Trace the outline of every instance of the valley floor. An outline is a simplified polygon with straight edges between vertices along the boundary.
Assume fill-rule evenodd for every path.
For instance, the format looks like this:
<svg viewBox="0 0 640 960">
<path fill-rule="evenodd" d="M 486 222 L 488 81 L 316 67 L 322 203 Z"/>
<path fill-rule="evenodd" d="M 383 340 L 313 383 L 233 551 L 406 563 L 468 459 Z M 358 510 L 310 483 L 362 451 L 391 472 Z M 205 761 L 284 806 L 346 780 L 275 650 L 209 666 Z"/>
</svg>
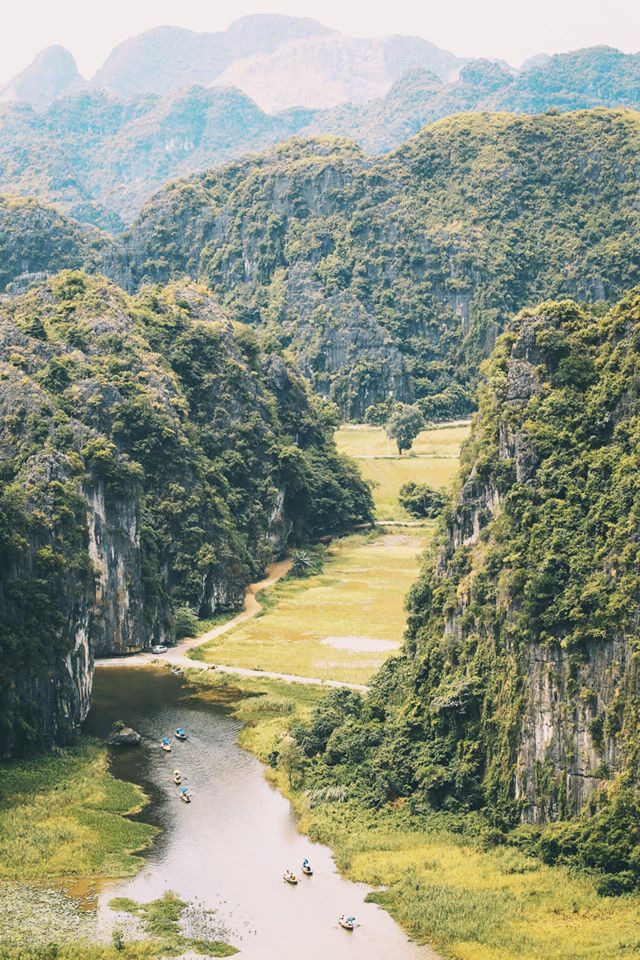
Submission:
<svg viewBox="0 0 640 960">
<path fill-rule="evenodd" d="M 235 704 L 236 713 L 245 722 L 240 742 L 266 763 L 268 777 L 291 799 L 301 829 L 333 848 L 338 865 L 350 878 L 385 888 L 374 896 L 418 941 L 433 944 L 446 960 L 640 960 L 640 938 L 637 921 L 640 899 L 636 896 L 613 898 L 599 896 L 594 879 L 564 868 L 549 867 L 511 847 L 490 847 L 479 818 L 438 815 L 414 818 L 401 803 L 376 811 L 357 802 L 316 802 L 303 773 L 291 786 L 287 777 L 268 764 L 282 737 L 297 722 L 305 720 L 325 693 L 322 688 L 283 683 L 265 677 L 237 678 L 193 670 L 188 674 L 196 696 Z M 322 643 L 322 637 L 333 634 L 399 639 L 403 629 L 403 608 L 367 607 L 365 581 L 389 596 L 410 586 L 409 565 L 417 569 L 420 551 L 429 541 L 432 531 L 427 527 L 416 532 L 413 559 L 395 557 L 399 542 L 351 538 L 338 546 L 321 574 L 304 580 L 283 581 L 276 589 L 276 602 L 243 630 L 226 636 L 223 645 L 208 645 L 197 653 L 215 662 L 235 656 L 259 666 L 289 664 L 304 672 L 320 662 L 325 673 L 351 680 L 371 676 L 372 650 L 338 651 Z M 409 478 L 441 485 L 449 483 L 457 471 L 459 447 L 469 431 L 466 424 L 422 433 L 415 445 L 422 456 L 398 458 L 390 452 L 382 429 L 369 427 L 347 427 L 338 432 L 339 447 L 358 458 L 374 486 L 378 518 L 407 519 L 397 501 L 398 487 Z M 391 571 L 396 560 L 401 573 Z"/>
<path fill-rule="evenodd" d="M 290 778 L 270 765 L 274 750 L 293 724 L 306 719 L 327 690 L 311 683 L 287 683 L 265 676 L 236 676 L 204 670 L 195 661 L 188 675 L 194 697 L 230 706 L 244 723 L 240 743 L 265 763 L 268 777 L 291 801 L 302 830 L 333 848 L 339 868 L 351 878 L 381 889 L 374 896 L 419 942 L 430 943 L 448 960 L 640 960 L 639 896 L 612 898 L 597 895 L 595 882 L 586 875 L 544 865 L 512 847 L 490 847 L 479 818 L 448 815 L 412 816 L 402 802 L 375 811 L 353 797 L 315 797 L 309 772 L 302 769 Z M 67 915 L 81 938 L 89 936 L 89 921 L 53 886 L 66 878 L 116 876 L 135 870 L 138 860 L 131 855 L 151 840 L 154 829 L 122 816 L 141 805 L 140 791 L 107 776 L 104 751 L 92 743 L 26 764 L 2 765 L 3 791 L 0 801 L 0 891 L 7 906 L 0 924 L 0 955 L 22 960 L 43 960 L 32 951 L 31 920 L 56 938 Z M 366 682 L 383 658 L 394 655 L 404 630 L 403 598 L 418 569 L 420 553 L 432 535 L 432 525 L 408 530 L 357 535 L 335 544 L 322 571 L 308 578 L 283 580 L 265 593 L 262 614 L 230 631 L 211 629 L 208 644 L 196 654 L 213 662 L 243 664 L 347 682 Z M 109 946 L 60 947 L 59 960 L 127 960 L 158 955 L 158 943 L 127 943 L 121 951 Z M 376 454 L 369 462 L 381 485 L 375 488 L 379 513 L 402 519 L 397 503 L 399 471 L 385 476 L 387 459 Z M 460 434 L 443 432 L 434 456 L 403 458 L 402 464 L 419 465 L 421 479 L 438 482 L 425 464 L 440 471 L 449 459 L 455 467 Z M 341 430 L 340 445 L 364 459 L 382 440 L 375 428 Z M 22 912 L 14 910 L 17 895 L 22 897 Z M 422 436 L 419 446 L 439 441 Z M 165 956 L 179 948 L 168 943 Z"/>
<path fill-rule="evenodd" d="M 350 425 L 342 428 L 335 434 L 339 449 L 355 458 L 364 476 L 372 483 L 377 519 L 384 524 L 383 530 L 345 537 L 330 544 L 322 571 L 306 578 L 284 579 L 260 597 L 268 616 L 258 616 L 236 629 L 220 631 L 217 636 L 200 638 L 205 641 L 192 655 L 200 661 L 229 668 L 238 668 L 355 684 L 365 684 L 401 645 L 406 621 L 405 598 L 418 573 L 421 555 L 433 536 L 436 522 L 417 522 L 399 504 L 398 491 L 407 480 L 425 481 L 437 487 L 449 487 L 458 469 L 460 446 L 470 431 L 465 423 L 425 430 L 415 439 L 413 455 L 399 457 L 381 427 Z"/>
</svg>

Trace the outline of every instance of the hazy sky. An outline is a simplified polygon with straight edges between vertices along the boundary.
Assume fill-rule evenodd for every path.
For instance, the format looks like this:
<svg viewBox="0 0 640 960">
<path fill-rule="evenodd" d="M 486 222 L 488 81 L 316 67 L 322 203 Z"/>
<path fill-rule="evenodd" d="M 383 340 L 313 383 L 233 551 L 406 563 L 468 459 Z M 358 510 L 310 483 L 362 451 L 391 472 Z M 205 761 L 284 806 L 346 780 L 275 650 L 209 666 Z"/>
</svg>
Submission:
<svg viewBox="0 0 640 960">
<path fill-rule="evenodd" d="M 0 80 L 8 79 L 25 66 L 41 48 L 59 42 L 75 55 L 81 72 L 88 77 L 101 65 L 111 48 L 123 39 L 159 24 L 174 24 L 205 32 L 223 29 L 240 15 L 262 12 L 275 12 L 314 17 L 329 26 L 355 36 L 372 36 L 396 33 L 420 35 L 462 56 L 483 56 L 505 59 L 517 66 L 529 55 L 544 51 L 551 53 L 604 43 L 632 53 L 640 50 L 640 0 L 487 0 L 354 0 L 171 0 L 16 0 L 2 0 L 0 43 Z"/>
</svg>

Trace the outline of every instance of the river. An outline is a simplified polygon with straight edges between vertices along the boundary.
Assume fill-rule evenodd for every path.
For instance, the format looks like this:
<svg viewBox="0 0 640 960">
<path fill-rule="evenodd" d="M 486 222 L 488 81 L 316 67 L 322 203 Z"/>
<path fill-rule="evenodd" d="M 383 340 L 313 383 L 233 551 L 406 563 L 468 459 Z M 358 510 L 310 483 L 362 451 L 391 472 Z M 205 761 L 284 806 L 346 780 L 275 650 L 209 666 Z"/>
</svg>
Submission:
<svg viewBox="0 0 640 960">
<path fill-rule="evenodd" d="M 224 708 L 191 699 L 182 680 L 166 672 L 114 667 L 96 670 L 93 704 L 84 732 L 104 739 L 116 719 L 133 726 L 145 737 L 140 749 L 112 750 L 112 773 L 142 786 L 151 800 L 140 817 L 163 829 L 144 856 L 142 868 L 135 878 L 112 884 L 99 895 L 98 914 L 103 931 L 113 926 L 116 918 L 107 903 L 117 895 L 145 902 L 159 897 L 169 890 L 211 914 L 226 939 L 238 947 L 246 960 L 403 960 L 432 960 L 434 953 L 411 942 L 384 909 L 363 902 L 369 888 L 340 877 L 328 848 L 310 841 L 297 830 L 288 801 L 266 781 L 260 762 L 236 744 L 240 723 Z M 185 743 L 174 741 L 172 754 L 165 754 L 158 745 L 161 735 L 169 735 L 180 725 L 188 729 L 189 737 Z M 185 775 L 194 802 L 184 805 L 171 778 L 174 767 Z M 357 916 L 357 928 L 351 933 L 340 928 L 336 919 L 343 913 Z M 281 877 L 287 866 L 299 874 L 298 887 L 288 886 Z M 299 876 L 303 858 L 309 857 L 315 874 L 310 878 Z"/>
</svg>

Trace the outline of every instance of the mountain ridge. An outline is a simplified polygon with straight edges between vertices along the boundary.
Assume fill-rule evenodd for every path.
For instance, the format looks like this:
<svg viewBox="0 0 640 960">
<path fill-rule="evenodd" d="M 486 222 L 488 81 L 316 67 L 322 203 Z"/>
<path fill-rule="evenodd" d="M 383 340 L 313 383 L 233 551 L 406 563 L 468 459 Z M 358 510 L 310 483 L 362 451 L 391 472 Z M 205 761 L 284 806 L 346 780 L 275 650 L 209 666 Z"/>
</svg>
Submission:
<svg viewBox="0 0 640 960">
<path fill-rule="evenodd" d="M 264 330 L 292 350 L 315 390 L 335 400 L 345 420 L 387 416 L 390 398 L 419 404 L 428 420 L 469 414 L 480 365 L 513 312 L 546 296 L 611 302 L 640 279 L 636 186 L 640 172 L 640 115 L 633 110 L 599 110 L 526 116 L 462 113 L 436 122 L 390 155 L 372 158 L 347 139 L 322 137 L 309 141 L 294 138 L 262 154 L 172 183 L 147 202 L 129 229 L 114 240 L 99 231 L 87 231 L 63 215 L 4 201 L 4 284 L 23 273 L 94 264 L 129 290 L 188 277 L 209 285 L 231 317 Z M 52 260 L 68 232 L 70 258 Z"/>
<path fill-rule="evenodd" d="M 369 153 L 380 154 L 394 150 L 428 124 L 460 112 L 497 111 L 535 113 L 550 109 L 569 111 L 596 106 L 640 108 L 640 55 L 627 55 L 608 48 L 594 48 L 553 57 L 516 75 L 493 61 L 477 60 L 464 63 L 455 82 L 444 83 L 422 66 L 403 73 L 382 97 L 325 110 L 295 109 L 269 115 L 241 91 L 220 87 L 190 87 L 165 96 L 149 93 L 124 100 L 86 87 L 60 98 L 40 113 L 19 100 L 0 104 L 0 192 L 34 196 L 55 203 L 71 215 L 117 233 L 133 220 L 148 197 L 169 181 L 218 166 L 245 154 L 258 152 L 295 136 L 337 135 L 353 139 Z"/>
</svg>

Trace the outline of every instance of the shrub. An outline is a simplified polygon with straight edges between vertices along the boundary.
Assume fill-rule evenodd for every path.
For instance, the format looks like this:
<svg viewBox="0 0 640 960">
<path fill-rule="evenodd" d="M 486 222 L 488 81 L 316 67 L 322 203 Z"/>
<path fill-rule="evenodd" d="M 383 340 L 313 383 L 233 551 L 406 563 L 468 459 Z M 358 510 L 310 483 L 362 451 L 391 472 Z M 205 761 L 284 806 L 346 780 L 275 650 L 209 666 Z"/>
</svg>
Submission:
<svg viewBox="0 0 640 960">
<path fill-rule="evenodd" d="M 421 518 L 436 518 L 447 503 L 447 495 L 442 491 L 435 489 L 427 483 L 420 483 L 409 481 L 400 488 L 398 497 L 401 505 L 413 516 Z"/>
<path fill-rule="evenodd" d="M 198 621 L 197 617 L 191 608 L 187 606 L 182 606 L 175 611 L 174 616 L 176 635 L 178 639 L 185 637 L 197 636 L 198 626 Z"/>
</svg>

